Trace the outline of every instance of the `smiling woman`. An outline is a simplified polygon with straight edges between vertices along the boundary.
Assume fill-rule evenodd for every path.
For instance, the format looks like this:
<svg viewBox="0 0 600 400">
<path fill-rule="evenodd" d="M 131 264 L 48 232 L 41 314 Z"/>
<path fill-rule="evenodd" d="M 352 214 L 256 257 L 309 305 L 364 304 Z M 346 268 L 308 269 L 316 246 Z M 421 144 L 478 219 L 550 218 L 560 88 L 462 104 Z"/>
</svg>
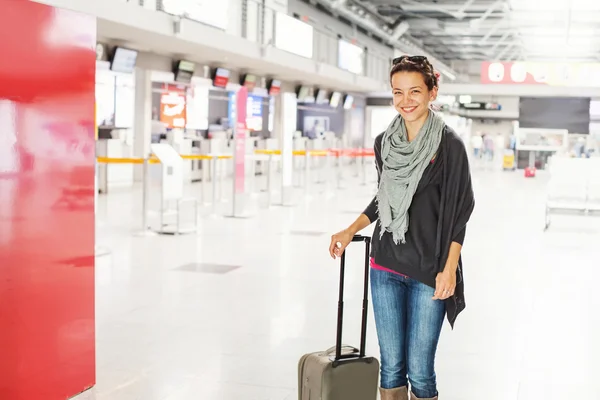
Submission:
<svg viewBox="0 0 600 400">
<path fill-rule="evenodd" d="M 393 94 L 393 103 L 395 108 L 400 114 L 404 120 L 408 133 L 408 139 L 411 143 L 415 138 L 419 129 L 424 123 L 428 116 L 429 104 L 436 99 L 438 90 L 438 76 L 431 65 L 425 57 L 417 56 L 413 57 L 404 56 L 394 59 L 390 78 Z"/>
<path fill-rule="evenodd" d="M 423 399 L 437 399 L 438 394 L 434 364 L 436 349 L 445 315 L 453 327 L 458 314 L 465 308 L 461 253 L 467 223 L 475 205 L 467 157 L 463 142 L 429 106 L 437 97 L 439 77 L 425 56 L 403 56 L 394 60 L 390 74 L 394 108 L 398 112 L 384 132 L 376 137 L 374 147 L 379 186 L 377 194 L 365 210 L 350 227 L 332 236 L 329 250 L 333 258 L 340 256 L 355 234 L 377 220 L 372 241 L 371 264 L 371 289 L 375 319 L 381 354 L 381 400 L 392 400 Z"/>
</svg>

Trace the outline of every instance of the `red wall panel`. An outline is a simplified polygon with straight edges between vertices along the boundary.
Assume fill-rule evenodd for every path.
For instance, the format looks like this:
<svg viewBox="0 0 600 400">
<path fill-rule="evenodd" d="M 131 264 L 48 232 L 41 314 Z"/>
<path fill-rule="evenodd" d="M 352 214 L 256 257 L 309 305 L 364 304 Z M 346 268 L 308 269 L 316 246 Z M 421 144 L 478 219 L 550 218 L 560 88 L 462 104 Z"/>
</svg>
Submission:
<svg viewBox="0 0 600 400">
<path fill-rule="evenodd" d="M 23 0 L 4 2 L 0 17 L 0 118 L 0 400 L 64 400 L 81 392 L 95 384 L 94 253 L 94 111 L 96 18 Z"/>
</svg>

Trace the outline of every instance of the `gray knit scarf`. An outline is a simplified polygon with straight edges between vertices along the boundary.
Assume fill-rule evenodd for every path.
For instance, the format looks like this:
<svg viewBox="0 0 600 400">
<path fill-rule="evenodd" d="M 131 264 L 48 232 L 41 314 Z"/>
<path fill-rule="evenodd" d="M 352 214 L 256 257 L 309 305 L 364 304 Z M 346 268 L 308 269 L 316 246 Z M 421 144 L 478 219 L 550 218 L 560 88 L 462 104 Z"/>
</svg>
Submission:
<svg viewBox="0 0 600 400">
<path fill-rule="evenodd" d="M 445 124 L 442 118 L 430 109 L 427 120 L 413 141 L 409 142 L 405 124 L 400 114 L 395 117 L 385 132 L 382 139 L 381 157 L 383 164 L 377 196 L 381 235 L 386 231 L 391 232 L 395 243 L 405 243 L 405 235 L 409 225 L 408 210 L 411 204 L 413 196 L 424 171 L 435 155 L 439 147 Z"/>
</svg>

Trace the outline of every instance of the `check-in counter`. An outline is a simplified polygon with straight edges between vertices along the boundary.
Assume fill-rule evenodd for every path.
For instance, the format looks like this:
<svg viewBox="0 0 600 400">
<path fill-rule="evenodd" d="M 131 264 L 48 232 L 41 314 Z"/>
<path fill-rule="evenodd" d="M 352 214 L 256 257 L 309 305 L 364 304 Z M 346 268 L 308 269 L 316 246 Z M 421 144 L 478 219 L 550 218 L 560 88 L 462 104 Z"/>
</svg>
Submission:
<svg viewBox="0 0 600 400">
<path fill-rule="evenodd" d="M 102 163 L 97 165 L 98 183 L 98 191 L 101 193 L 107 193 L 109 189 L 131 187 L 134 182 L 134 164 L 106 164 Z M 127 158 L 132 157 L 133 148 L 121 139 L 99 139 L 96 143 L 96 153 L 98 157 L 121 158 Z"/>
</svg>

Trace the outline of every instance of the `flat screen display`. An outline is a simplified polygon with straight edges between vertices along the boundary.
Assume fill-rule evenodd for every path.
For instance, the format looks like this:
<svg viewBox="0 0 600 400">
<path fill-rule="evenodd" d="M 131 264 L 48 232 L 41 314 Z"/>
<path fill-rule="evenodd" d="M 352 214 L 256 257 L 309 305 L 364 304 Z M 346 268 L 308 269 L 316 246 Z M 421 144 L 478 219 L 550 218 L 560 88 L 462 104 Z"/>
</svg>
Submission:
<svg viewBox="0 0 600 400">
<path fill-rule="evenodd" d="M 358 46 L 344 40 L 339 40 L 338 45 L 338 67 L 346 70 L 355 74 L 362 74 L 364 70 L 364 49 Z"/>
<path fill-rule="evenodd" d="M 323 89 L 318 89 L 316 97 L 316 104 L 325 104 L 329 103 L 329 96 L 327 91 Z"/>
<path fill-rule="evenodd" d="M 354 98 L 350 95 L 346 95 L 343 106 L 344 109 L 352 109 L 353 105 Z"/>
<path fill-rule="evenodd" d="M 226 88 L 227 85 L 229 81 L 230 71 L 226 69 L 222 68 L 216 68 L 214 75 L 213 84 L 215 87 Z"/>
<path fill-rule="evenodd" d="M 268 85 L 268 91 L 269 95 L 273 96 L 279 94 L 281 90 L 281 82 L 280 80 L 272 79 Z"/>
<path fill-rule="evenodd" d="M 255 131 L 262 131 L 263 121 L 262 105 L 263 99 L 261 96 L 252 95 L 248 95 L 247 99 L 246 108 L 246 126 L 248 130 Z M 234 101 L 233 103 L 234 96 L 234 92 L 229 92 L 228 97 L 228 119 L 231 121 L 235 120 L 234 111 Z"/>
<path fill-rule="evenodd" d="M 275 47 L 282 50 L 308 58 L 313 58 L 313 27 L 297 19 L 280 12 L 277 12 L 275 16 Z"/>
<path fill-rule="evenodd" d="M 175 74 L 175 81 L 185 83 L 190 83 L 194 74 L 195 68 L 195 64 L 188 61 L 182 60 L 177 63 Z"/>
<path fill-rule="evenodd" d="M 262 131 L 263 121 L 262 106 L 263 98 L 259 96 L 249 95 L 247 99 L 247 116 L 246 121 L 247 129 L 258 132 Z"/>
<path fill-rule="evenodd" d="M 243 77 L 241 84 L 246 87 L 248 91 L 252 91 L 256 86 L 257 82 L 257 76 L 252 74 L 245 74 Z"/>
<path fill-rule="evenodd" d="M 120 47 L 115 48 L 115 49 L 111 64 L 111 70 L 115 72 L 128 73 L 133 73 L 134 69 L 135 69 L 138 53 L 137 51 Z"/>
<path fill-rule="evenodd" d="M 338 92 L 333 92 L 331 95 L 329 103 L 331 107 L 336 108 L 338 107 L 341 101 L 342 97 L 342 93 Z"/>
<path fill-rule="evenodd" d="M 303 85 L 298 88 L 297 93 L 297 98 L 298 102 L 303 103 L 314 103 L 315 101 L 315 97 L 314 88 L 309 86 L 305 86 Z"/>
</svg>

